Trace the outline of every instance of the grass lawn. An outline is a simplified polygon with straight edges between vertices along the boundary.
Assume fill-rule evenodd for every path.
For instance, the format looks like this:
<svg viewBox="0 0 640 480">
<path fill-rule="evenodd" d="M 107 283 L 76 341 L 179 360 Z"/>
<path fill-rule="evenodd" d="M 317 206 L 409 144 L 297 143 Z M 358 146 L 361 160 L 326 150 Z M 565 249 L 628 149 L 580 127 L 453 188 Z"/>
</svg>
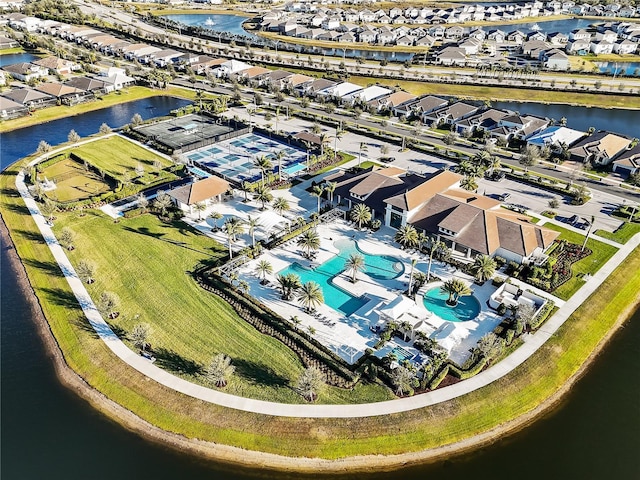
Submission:
<svg viewBox="0 0 640 480">
<path fill-rule="evenodd" d="M 632 223 L 624 222 L 620 227 L 613 232 L 609 232 L 605 230 L 596 230 L 595 234 L 603 238 L 609 239 L 617 242 L 622 244 L 626 244 L 634 235 L 640 232 L 640 224 L 636 223 Z"/>
<path fill-rule="evenodd" d="M 399 87 L 415 95 L 450 95 L 462 98 L 473 98 L 471 99 L 514 101 L 587 105 L 609 108 L 617 107 L 624 108 L 640 108 L 640 96 L 604 95 L 596 93 L 580 93 L 556 91 L 534 90 L 522 88 L 502 86 L 487 86 L 443 84 L 430 82 L 410 81 L 391 79 L 383 79 L 360 76 L 351 76 L 348 81 L 363 86 L 376 83 L 386 86 Z"/>
<path fill-rule="evenodd" d="M 65 361 L 90 385 L 135 414 L 161 428 L 187 437 L 291 456 L 339 458 L 351 455 L 380 455 L 423 450 L 449 444 L 496 427 L 531 411 L 547 398 L 555 394 L 580 367 L 629 307 L 638 303 L 640 276 L 640 250 L 636 250 L 534 355 L 512 373 L 488 386 L 462 397 L 435 406 L 401 414 L 359 419 L 300 419 L 271 417 L 243 412 L 208 404 L 167 389 L 146 378 L 117 359 L 90 329 L 68 287 L 14 187 L 19 164 L 0 174 L 0 207 L 55 337 L 64 352 Z M 149 215 L 115 224 L 95 213 L 81 218 L 72 213 L 58 221 L 57 229 L 68 223 L 78 232 L 77 252 L 72 252 L 73 261 L 84 255 L 96 262 L 101 262 L 96 290 L 110 279 L 115 283 L 108 287 L 122 296 L 121 316 L 118 320 L 123 326 L 132 323 L 131 315 L 140 314 L 139 320 L 156 322 L 155 348 L 176 346 L 187 338 L 208 351 L 193 352 L 193 357 L 206 358 L 217 348 L 229 353 L 239 351 L 238 360 L 251 354 L 257 371 L 265 364 L 274 372 L 292 372 L 301 368 L 296 359 L 289 358 L 283 347 L 247 328 L 223 305 L 201 293 L 185 273 L 197 262 L 219 250 L 186 230 L 181 231 L 158 224 Z M 148 301 L 160 306 L 169 305 L 172 310 L 149 313 Z M 177 310 L 178 298 L 196 311 L 188 314 Z M 180 365 L 181 357 L 166 355 L 175 367 Z M 207 253 L 199 253 L 173 242 L 183 242 Z M 263 385 L 252 385 L 247 381 L 247 389 L 263 390 Z M 140 299 L 135 299 L 134 287 L 141 287 Z M 141 265 L 149 265 L 150 272 L 138 272 Z M 259 357 L 259 353 L 273 355 L 275 359 Z M 152 292 L 147 282 L 153 282 L 157 290 Z"/>
<path fill-rule="evenodd" d="M 102 97 L 101 99 L 72 106 L 54 106 L 38 110 L 27 116 L 0 122 L 0 133 L 42 123 L 61 118 L 109 107 L 113 105 L 156 96 L 171 96 L 185 98 L 191 100 L 195 100 L 195 91 L 188 90 L 178 87 L 172 87 L 161 90 L 138 86 L 133 86 L 120 91 L 110 93 Z"/>
<path fill-rule="evenodd" d="M 564 300 L 569 299 L 584 283 L 581 276 L 585 274 L 593 274 L 616 253 L 617 248 L 589 237 L 586 246 L 594 252 L 587 257 L 573 264 L 572 267 L 573 277 L 554 291 L 553 294 Z M 546 228 L 560 232 L 561 234 L 558 239 L 581 245 L 584 241 L 585 236 L 579 233 L 571 231 L 563 227 L 551 224 L 544 224 Z"/>
<path fill-rule="evenodd" d="M 69 158 L 58 162 L 46 168 L 38 177 L 41 180 L 47 179 L 56 182 L 57 189 L 47 192 L 48 197 L 61 202 L 68 202 L 75 201 L 95 196 L 110 190 L 115 186 L 103 179 L 94 171 L 85 169 L 83 165 Z"/>
<path fill-rule="evenodd" d="M 112 136 L 107 138 L 98 140 L 73 148 L 73 153 L 94 166 L 104 171 L 115 178 L 120 179 L 125 172 L 129 172 L 131 178 L 135 177 L 134 169 L 138 165 L 142 165 L 146 173 L 151 173 L 155 171 L 153 165 L 156 161 L 160 162 L 163 169 L 172 165 L 171 161 L 120 136 Z"/>
</svg>

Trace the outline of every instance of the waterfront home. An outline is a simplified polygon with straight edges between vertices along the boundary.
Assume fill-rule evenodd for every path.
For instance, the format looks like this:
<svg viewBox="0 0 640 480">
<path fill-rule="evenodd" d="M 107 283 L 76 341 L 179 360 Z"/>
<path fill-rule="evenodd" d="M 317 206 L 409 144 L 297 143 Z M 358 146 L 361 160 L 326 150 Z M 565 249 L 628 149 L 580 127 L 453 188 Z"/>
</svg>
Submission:
<svg viewBox="0 0 640 480">
<path fill-rule="evenodd" d="M 21 62 L 14 64 L 6 65 L 1 69 L 3 70 L 14 78 L 23 82 L 28 82 L 31 80 L 46 76 L 48 73 L 46 69 L 34 64 L 27 62 Z"/>
<path fill-rule="evenodd" d="M 399 91 L 376 98 L 368 102 L 368 106 L 375 109 L 376 112 L 392 112 L 396 108 L 405 103 L 417 99 L 415 95 L 403 91 Z"/>
<path fill-rule="evenodd" d="M 499 120 L 497 126 L 488 131 L 492 138 L 500 139 L 507 143 L 514 139 L 524 140 L 548 127 L 550 122 L 549 119 L 537 117 L 532 115 L 522 115 L 512 114 Z"/>
<path fill-rule="evenodd" d="M 56 75 L 69 75 L 73 72 L 82 69 L 81 65 L 71 61 L 52 56 L 48 56 L 34 61 L 33 64 L 37 65 L 47 70 L 49 74 Z"/>
<path fill-rule="evenodd" d="M 632 54 L 636 52 L 638 48 L 638 43 L 625 39 L 623 40 L 620 40 L 613 44 L 613 52 L 619 54 Z"/>
<path fill-rule="evenodd" d="M 2 35 L 0 35 L 0 50 L 8 49 L 17 47 L 19 44 L 17 41 Z"/>
<path fill-rule="evenodd" d="M 351 103 L 359 102 L 366 103 L 372 100 L 391 94 L 393 90 L 375 85 L 358 90 L 344 96 L 343 101 Z"/>
<path fill-rule="evenodd" d="M 54 97 L 61 103 L 67 105 L 74 105 L 84 100 L 91 95 L 86 91 L 67 85 L 51 82 L 46 82 L 35 86 L 36 90 Z"/>
<path fill-rule="evenodd" d="M 549 34 L 548 33 L 547 40 L 552 44 L 558 46 L 562 46 L 566 45 L 569 40 L 569 36 L 565 34 L 560 32 L 554 32 Z"/>
<path fill-rule="evenodd" d="M 527 144 L 543 148 L 547 147 L 556 152 L 561 152 L 563 147 L 571 146 L 586 135 L 585 132 L 572 129 L 562 126 L 551 126 L 531 136 L 527 140 Z"/>
<path fill-rule="evenodd" d="M 591 42 L 590 49 L 591 52 L 597 55 L 600 54 L 611 54 L 613 51 L 613 43 L 604 40 L 597 42 Z"/>
<path fill-rule="evenodd" d="M 626 176 L 632 175 L 640 172 L 640 144 L 638 144 L 634 147 L 621 153 L 613 163 L 613 171 Z"/>
<path fill-rule="evenodd" d="M 449 102 L 445 99 L 435 96 L 429 95 L 412 101 L 403 103 L 394 109 L 395 116 L 415 117 L 420 118 L 424 115 L 432 112 L 435 110 L 445 107 Z"/>
<path fill-rule="evenodd" d="M 64 82 L 65 85 L 94 94 L 106 93 L 107 89 L 107 86 L 105 82 L 99 79 L 95 78 L 91 78 L 82 76 L 77 76 L 79 77 L 74 77 Z"/>
<path fill-rule="evenodd" d="M 26 87 L 24 88 L 16 88 L 2 93 L 2 96 L 5 97 L 30 109 L 35 109 L 42 108 L 56 104 L 56 99 L 50 95 Z"/>
<path fill-rule="evenodd" d="M 105 88 L 107 92 L 110 92 L 120 90 L 127 86 L 135 84 L 135 78 L 128 76 L 123 69 L 116 67 L 111 67 L 106 71 L 101 73 L 97 78 L 105 83 Z"/>
<path fill-rule="evenodd" d="M 343 82 L 324 89 L 317 92 L 316 95 L 320 97 L 331 97 L 337 99 L 341 99 L 351 94 L 364 89 L 360 86 L 352 83 L 347 82 Z"/>
<path fill-rule="evenodd" d="M 579 142 L 568 150 L 572 160 L 578 161 L 584 163 L 590 162 L 595 165 L 607 165 L 611 163 L 613 159 L 627 149 L 632 142 L 632 140 L 624 136 L 606 131 L 598 131 Z"/>
<path fill-rule="evenodd" d="M 176 206 L 189 214 L 193 214 L 194 207 L 198 204 L 206 204 L 218 203 L 222 201 L 222 197 L 230 188 L 230 183 L 219 177 L 213 175 L 204 179 L 185 185 L 179 187 L 169 191 L 168 194 L 171 198 Z"/>
<path fill-rule="evenodd" d="M 0 118 L 4 120 L 8 119 L 17 118 L 26 115 L 28 111 L 27 107 L 8 98 L 4 97 L 0 97 Z"/>
<path fill-rule="evenodd" d="M 563 52 L 557 49 L 550 49 L 552 50 L 547 50 L 540 53 L 539 59 L 544 67 L 551 70 L 569 70 L 570 64 L 569 57 Z"/>
<path fill-rule="evenodd" d="M 454 122 L 454 128 L 456 132 L 462 135 L 471 135 L 478 131 L 485 131 L 495 128 L 500 120 L 510 115 L 510 112 L 491 108 L 466 118 Z"/>
<path fill-rule="evenodd" d="M 183 56 L 183 53 L 172 49 L 165 49 L 158 52 L 153 55 L 153 61 L 155 65 L 162 68 L 175 63 L 177 59 Z"/>
<path fill-rule="evenodd" d="M 321 78 L 317 78 L 311 82 L 304 83 L 299 85 L 295 87 L 295 91 L 302 95 L 315 96 L 318 92 L 332 87 L 336 85 L 336 82 L 329 80 Z"/>
<path fill-rule="evenodd" d="M 463 49 L 459 47 L 452 47 L 446 47 L 439 51 L 436 55 L 436 63 L 441 65 L 452 66 L 464 66 L 467 60 L 465 53 Z"/>
<path fill-rule="evenodd" d="M 425 124 L 432 126 L 451 125 L 460 120 L 472 115 L 480 110 L 480 107 L 463 102 L 457 102 L 453 104 L 445 107 L 422 115 L 422 119 Z"/>
</svg>

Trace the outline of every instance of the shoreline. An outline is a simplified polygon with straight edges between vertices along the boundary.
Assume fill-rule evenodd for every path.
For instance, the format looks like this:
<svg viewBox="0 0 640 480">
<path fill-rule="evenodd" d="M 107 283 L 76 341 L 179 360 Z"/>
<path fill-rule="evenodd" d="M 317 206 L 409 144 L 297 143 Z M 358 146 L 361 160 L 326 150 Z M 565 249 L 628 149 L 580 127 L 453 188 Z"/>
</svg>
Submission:
<svg viewBox="0 0 640 480">
<path fill-rule="evenodd" d="M 8 251 L 9 266 L 16 275 L 16 280 L 31 307 L 31 318 L 45 347 L 47 356 L 53 360 L 55 373 L 62 385 L 76 393 L 93 407 L 128 430 L 137 434 L 149 441 L 207 459 L 233 466 L 284 472 L 310 473 L 320 471 L 324 473 L 353 473 L 369 471 L 373 468 L 379 471 L 394 471 L 410 464 L 432 463 L 446 457 L 461 454 L 491 444 L 507 435 L 515 434 L 562 403 L 566 395 L 587 370 L 600 352 L 631 315 L 639 303 L 638 299 L 627 305 L 612 327 L 601 340 L 576 372 L 553 394 L 529 412 L 490 430 L 455 443 L 427 450 L 394 455 L 377 455 L 355 456 L 332 460 L 302 457 L 290 457 L 193 439 L 162 430 L 145 421 L 91 387 L 74 371 L 69 367 L 45 317 L 38 299 L 30 283 L 22 261 L 18 255 L 4 219 L 0 216 L 0 238 Z"/>
</svg>

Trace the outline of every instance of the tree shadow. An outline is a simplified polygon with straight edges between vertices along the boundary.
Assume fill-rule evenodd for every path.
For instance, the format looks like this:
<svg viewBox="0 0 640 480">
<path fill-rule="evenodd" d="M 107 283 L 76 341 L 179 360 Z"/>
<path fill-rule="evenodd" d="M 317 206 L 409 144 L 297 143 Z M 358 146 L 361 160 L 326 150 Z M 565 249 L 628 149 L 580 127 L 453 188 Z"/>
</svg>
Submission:
<svg viewBox="0 0 640 480">
<path fill-rule="evenodd" d="M 27 207 L 23 204 L 8 204 L 7 206 L 6 204 L 6 209 L 12 212 L 22 215 L 31 215 L 31 213 Z"/>
<path fill-rule="evenodd" d="M 279 375 L 271 368 L 266 365 L 243 359 L 233 359 L 232 364 L 236 368 L 235 372 L 240 376 L 246 379 L 262 385 L 286 387 L 289 384 L 288 379 Z"/>
<path fill-rule="evenodd" d="M 78 316 L 71 320 L 71 322 L 75 327 L 88 333 L 92 336 L 91 337 L 96 339 L 100 337 L 99 336 L 93 327 L 89 322 L 86 316 L 82 315 L 78 315 Z"/>
<path fill-rule="evenodd" d="M 44 244 L 45 240 L 40 233 L 36 231 L 20 230 L 15 230 L 15 233 L 32 243 L 40 243 Z"/>
<path fill-rule="evenodd" d="M 154 233 L 150 231 L 147 227 L 140 227 L 136 229 L 131 227 L 125 226 L 124 229 L 125 230 L 132 233 L 135 233 L 147 236 L 158 239 L 162 239 L 162 237 L 166 234 L 162 233 Z"/>
<path fill-rule="evenodd" d="M 199 364 L 183 357 L 174 351 L 163 348 L 156 349 L 153 349 L 153 354 L 156 358 L 156 365 L 168 370 L 180 373 L 185 373 L 191 375 L 199 375 L 203 373 L 203 367 Z"/>
<path fill-rule="evenodd" d="M 48 295 L 55 304 L 61 306 L 69 308 L 80 308 L 80 306 L 77 299 L 73 293 L 57 288 L 45 288 L 41 290 Z"/>
<path fill-rule="evenodd" d="M 44 272 L 50 275 L 59 276 L 64 276 L 59 266 L 56 262 L 52 261 L 43 261 L 29 258 L 22 261 L 29 266 L 35 268 Z"/>
</svg>

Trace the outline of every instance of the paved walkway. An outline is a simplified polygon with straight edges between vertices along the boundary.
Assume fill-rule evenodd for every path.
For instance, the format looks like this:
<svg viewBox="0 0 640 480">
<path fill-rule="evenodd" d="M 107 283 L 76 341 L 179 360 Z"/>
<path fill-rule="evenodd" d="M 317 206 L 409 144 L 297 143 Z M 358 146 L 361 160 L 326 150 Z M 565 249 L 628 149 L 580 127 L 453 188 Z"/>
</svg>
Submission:
<svg viewBox="0 0 640 480">
<path fill-rule="evenodd" d="M 64 250 L 59 244 L 53 232 L 24 183 L 24 173 L 20 172 L 15 180 L 17 188 L 92 327 L 111 351 L 130 366 L 146 376 L 169 388 L 201 400 L 234 409 L 273 416 L 315 418 L 347 418 L 377 416 L 408 411 L 429 406 L 458 397 L 485 386 L 506 375 L 527 359 L 551 337 L 555 332 L 582 303 L 640 243 L 640 233 L 625 245 L 595 274 L 585 284 L 580 290 L 556 312 L 539 331 L 527 338 L 524 344 L 504 360 L 468 380 L 430 392 L 406 398 L 367 404 L 337 405 L 285 404 L 238 397 L 188 382 L 163 370 L 128 348 L 117 336 L 101 316 L 82 282 L 78 277 Z M 32 164 L 42 160 L 37 158 Z"/>
</svg>

